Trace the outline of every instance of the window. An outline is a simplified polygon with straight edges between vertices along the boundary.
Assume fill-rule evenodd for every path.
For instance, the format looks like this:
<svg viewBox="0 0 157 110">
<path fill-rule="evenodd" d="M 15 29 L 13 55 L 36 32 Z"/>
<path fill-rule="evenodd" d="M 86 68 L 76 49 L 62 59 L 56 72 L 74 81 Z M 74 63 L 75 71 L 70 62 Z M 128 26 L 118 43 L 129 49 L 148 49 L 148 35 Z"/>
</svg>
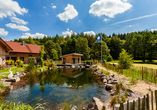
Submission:
<svg viewBox="0 0 157 110">
<path fill-rule="evenodd" d="M 23 61 L 24 61 L 24 57 L 20 57 L 20 60 Z"/>
<path fill-rule="evenodd" d="M 32 57 L 32 55 L 29 55 L 29 57 Z"/>
</svg>

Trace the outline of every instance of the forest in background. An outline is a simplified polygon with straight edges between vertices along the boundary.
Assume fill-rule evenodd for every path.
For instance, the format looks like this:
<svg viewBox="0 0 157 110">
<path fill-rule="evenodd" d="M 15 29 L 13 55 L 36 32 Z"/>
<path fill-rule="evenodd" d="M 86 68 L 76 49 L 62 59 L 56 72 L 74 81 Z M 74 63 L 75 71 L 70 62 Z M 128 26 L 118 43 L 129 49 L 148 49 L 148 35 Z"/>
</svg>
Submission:
<svg viewBox="0 0 157 110">
<path fill-rule="evenodd" d="M 108 36 L 104 33 L 99 33 L 95 35 L 90 35 L 82 33 L 84 32 L 76 34 L 74 33 L 70 36 L 65 36 L 67 37 L 57 35 L 56 33 L 56 36 L 45 36 L 42 38 L 31 38 L 31 36 L 28 38 L 22 38 L 12 40 L 15 42 L 20 42 L 25 41 L 25 43 L 31 44 L 42 45 L 45 47 L 45 51 L 46 53 L 44 58 L 47 59 L 47 58 L 51 59 L 56 60 L 60 59 L 60 56 L 63 55 L 71 53 L 79 53 L 83 54 L 83 55 L 82 59 L 85 60 L 89 59 L 89 55 L 91 59 L 96 59 L 100 60 L 101 58 L 101 41 L 97 42 L 97 37 L 98 35 L 102 35 L 102 55 L 103 59 L 105 59 L 109 56 L 111 55 L 113 59 L 118 59 L 120 51 L 121 53 L 122 49 L 124 49 L 130 54 L 132 55 L 133 59 L 138 60 L 143 60 L 144 63 L 146 59 L 147 61 L 148 59 L 151 63 L 153 59 L 157 59 L 157 31 L 152 32 L 150 31 L 143 31 L 139 32 L 133 32 L 125 34 L 117 34 L 113 33 L 113 34 Z"/>
</svg>

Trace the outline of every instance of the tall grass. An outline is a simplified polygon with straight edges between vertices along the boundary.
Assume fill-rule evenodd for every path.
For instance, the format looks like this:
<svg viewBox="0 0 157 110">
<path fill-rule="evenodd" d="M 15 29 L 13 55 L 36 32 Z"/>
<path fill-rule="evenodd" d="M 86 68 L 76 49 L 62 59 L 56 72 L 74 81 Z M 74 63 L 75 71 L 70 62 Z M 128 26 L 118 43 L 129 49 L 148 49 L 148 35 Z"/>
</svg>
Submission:
<svg viewBox="0 0 157 110">
<path fill-rule="evenodd" d="M 3 82 L 0 81 L 0 89 L 2 89 L 2 90 L 6 88 Z"/>
<path fill-rule="evenodd" d="M 10 102 L 9 101 L 7 102 L 3 103 L 5 102 L 0 102 L 0 110 L 38 110 L 36 109 L 41 110 L 49 110 L 49 108 L 44 106 L 47 104 L 46 103 L 40 104 L 41 103 L 37 103 L 35 106 L 31 107 L 30 105 L 25 105 L 24 103 L 18 102 L 20 103 Z"/>
<path fill-rule="evenodd" d="M 132 82 L 135 82 L 135 80 L 140 80 L 138 79 L 142 80 L 154 83 L 157 83 L 157 70 L 154 69 L 153 71 L 153 69 L 144 67 L 143 70 L 143 79 L 142 76 L 142 67 L 133 67 L 126 69 L 121 69 L 123 68 L 118 65 L 115 66 L 115 67 L 111 64 L 106 64 L 103 66 L 107 68 L 107 69 L 115 71 L 119 74 L 123 74 L 123 75 L 131 78 Z"/>
</svg>

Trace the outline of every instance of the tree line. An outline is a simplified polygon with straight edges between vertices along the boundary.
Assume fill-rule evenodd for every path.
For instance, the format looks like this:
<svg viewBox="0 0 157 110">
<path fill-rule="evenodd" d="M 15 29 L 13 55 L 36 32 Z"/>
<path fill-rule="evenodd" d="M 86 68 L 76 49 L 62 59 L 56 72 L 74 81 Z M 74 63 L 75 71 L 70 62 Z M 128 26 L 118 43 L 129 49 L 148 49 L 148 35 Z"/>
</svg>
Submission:
<svg viewBox="0 0 157 110">
<path fill-rule="evenodd" d="M 14 42 L 20 42 L 24 41 L 29 44 L 43 45 L 46 53 L 44 57 L 45 59 L 48 58 L 52 59 L 57 60 L 59 59 L 61 55 L 63 55 L 71 53 L 79 53 L 83 54 L 83 59 L 85 60 L 89 59 L 89 57 L 93 59 L 101 59 L 101 41 L 97 42 L 97 39 L 96 41 L 98 35 L 102 35 L 102 56 L 105 60 L 108 56 L 112 56 L 113 59 L 118 59 L 120 52 L 121 54 L 122 49 L 124 49 L 130 54 L 131 54 L 134 59 L 139 60 L 143 60 L 144 63 L 146 59 L 150 61 L 150 63 L 153 59 L 157 59 L 157 31 L 152 32 L 150 31 L 142 31 L 140 32 L 134 32 L 121 34 L 117 34 L 113 33 L 113 34 L 108 36 L 104 33 L 99 33 L 95 35 L 90 35 L 82 33 L 84 32 L 76 34 L 74 33 L 70 36 L 65 36 L 67 37 L 57 35 L 52 37 L 50 36 L 45 36 L 42 38 L 31 38 L 31 35 L 29 38 L 21 39 L 23 38 L 15 39 L 14 38 Z"/>
</svg>

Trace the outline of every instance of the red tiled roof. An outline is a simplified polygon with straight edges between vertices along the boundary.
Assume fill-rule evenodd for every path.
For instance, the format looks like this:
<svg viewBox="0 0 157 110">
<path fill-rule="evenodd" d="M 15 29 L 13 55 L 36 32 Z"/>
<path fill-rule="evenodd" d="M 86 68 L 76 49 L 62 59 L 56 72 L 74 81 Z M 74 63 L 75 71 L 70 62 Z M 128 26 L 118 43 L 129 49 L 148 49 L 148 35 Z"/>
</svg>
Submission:
<svg viewBox="0 0 157 110">
<path fill-rule="evenodd" d="M 16 52 L 29 53 L 39 53 L 39 52 L 41 48 L 39 45 L 25 44 L 25 46 L 22 46 L 22 43 L 12 42 L 8 41 L 4 41 L 14 50 L 10 52 Z"/>
</svg>

